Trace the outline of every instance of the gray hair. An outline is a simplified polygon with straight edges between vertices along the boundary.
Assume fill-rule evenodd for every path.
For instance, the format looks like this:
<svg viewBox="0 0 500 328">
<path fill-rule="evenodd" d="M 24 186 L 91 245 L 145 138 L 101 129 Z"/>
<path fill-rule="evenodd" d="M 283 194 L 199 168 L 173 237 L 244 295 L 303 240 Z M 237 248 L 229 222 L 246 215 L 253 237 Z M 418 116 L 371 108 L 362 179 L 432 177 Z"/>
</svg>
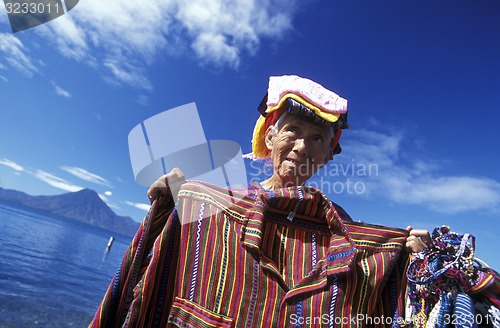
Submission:
<svg viewBox="0 0 500 328">
<path fill-rule="evenodd" d="M 285 117 L 288 116 L 288 112 L 284 112 L 278 119 L 273 126 L 273 133 L 276 134 L 279 130 L 282 127 L 283 123 Z"/>
</svg>

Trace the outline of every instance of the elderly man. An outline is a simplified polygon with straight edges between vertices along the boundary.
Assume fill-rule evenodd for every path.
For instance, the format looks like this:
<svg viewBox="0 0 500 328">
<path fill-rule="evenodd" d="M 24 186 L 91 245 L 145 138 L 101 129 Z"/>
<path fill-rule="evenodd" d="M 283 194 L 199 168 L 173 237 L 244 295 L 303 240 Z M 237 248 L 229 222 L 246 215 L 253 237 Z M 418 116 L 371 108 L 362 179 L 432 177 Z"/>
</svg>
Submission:
<svg viewBox="0 0 500 328">
<path fill-rule="evenodd" d="M 311 327 L 396 326 L 403 324 L 404 306 L 406 250 L 419 251 L 425 247 L 426 232 L 409 228 L 405 230 L 354 222 L 339 206 L 331 202 L 321 191 L 304 185 L 306 181 L 340 151 L 339 141 L 342 129 L 347 128 L 347 101 L 313 81 L 295 76 L 271 77 L 268 92 L 259 109 L 262 115 L 257 122 L 252 143 L 253 157 L 270 158 L 274 169 L 271 177 L 244 190 L 227 190 L 200 182 L 185 182 L 182 172 L 176 169 L 158 179 L 147 192 L 153 206 L 133 241 L 92 322 L 91 327 Z"/>
</svg>

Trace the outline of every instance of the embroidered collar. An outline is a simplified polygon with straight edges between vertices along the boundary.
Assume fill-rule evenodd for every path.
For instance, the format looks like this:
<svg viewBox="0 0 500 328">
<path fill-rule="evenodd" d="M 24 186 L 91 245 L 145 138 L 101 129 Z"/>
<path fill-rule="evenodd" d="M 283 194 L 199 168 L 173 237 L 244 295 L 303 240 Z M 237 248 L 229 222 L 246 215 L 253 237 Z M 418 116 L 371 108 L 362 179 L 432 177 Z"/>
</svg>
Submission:
<svg viewBox="0 0 500 328">
<path fill-rule="evenodd" d="M 244 218 L 242 240 L 243 244 L 258 254 L 262 254 L 261 246 L 264 220 L 279 221 L 284 224 L 292 225 L 305 229 L 309 229 L 318 233 L 330 235 L 330 243 L 325 258 L 321 259 L 311 273 L 311 275 L 331 275 L 349 270 L 353 262 L 355 253 L 354 244 L 350 237 L 349 233 L 332 204 L 322 192 L 315 188 L 302 186 L 295 186 L 273 190 L 257 189 L 253 206 L 247 210 Z M 289 220 L 292 215 L 293 219 Z"/>
</svg>

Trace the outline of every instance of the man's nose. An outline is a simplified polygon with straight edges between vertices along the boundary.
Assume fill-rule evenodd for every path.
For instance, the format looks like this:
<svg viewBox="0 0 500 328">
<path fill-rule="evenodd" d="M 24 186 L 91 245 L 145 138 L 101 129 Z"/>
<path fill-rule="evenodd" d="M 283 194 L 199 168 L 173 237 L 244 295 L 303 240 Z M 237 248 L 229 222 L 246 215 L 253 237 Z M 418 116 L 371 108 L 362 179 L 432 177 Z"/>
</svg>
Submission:
<svg viewBox="0 0 500 328">
<path fill-rule="evenodd" d="M 293 150 L 298 152 L 299 154 L 306 155 L 307 153 L 307 146 L 304 138 L 299 138 L 294 141 L 294 145 Z"/>
</svg>

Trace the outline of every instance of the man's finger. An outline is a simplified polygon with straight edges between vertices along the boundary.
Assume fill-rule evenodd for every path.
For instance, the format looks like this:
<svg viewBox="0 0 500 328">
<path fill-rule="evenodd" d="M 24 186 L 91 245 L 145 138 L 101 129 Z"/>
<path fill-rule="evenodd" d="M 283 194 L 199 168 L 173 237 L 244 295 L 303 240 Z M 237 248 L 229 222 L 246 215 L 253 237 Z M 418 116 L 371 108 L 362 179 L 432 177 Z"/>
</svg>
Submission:
<svg viewBox="0 0 500 328">
<path fill-rule="evenodd" d="M 428 231 L 423 229 L 412 229 L 410 232 L 410 236 L 414 236 L 420 238 L 426 245 L 430 245 L 431 241 L 430 235 Z"/>
</svg>

